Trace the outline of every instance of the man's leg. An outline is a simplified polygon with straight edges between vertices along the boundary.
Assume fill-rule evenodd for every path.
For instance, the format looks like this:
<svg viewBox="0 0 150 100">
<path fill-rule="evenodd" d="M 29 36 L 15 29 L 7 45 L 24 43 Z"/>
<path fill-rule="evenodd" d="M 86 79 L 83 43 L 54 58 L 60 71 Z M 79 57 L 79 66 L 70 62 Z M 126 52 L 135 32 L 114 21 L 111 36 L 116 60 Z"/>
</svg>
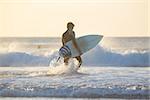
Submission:
<svg viewBox="0 0 150 100">
<path fill-rule="evenodd" d="M 65 57 L 64 60 L 65 65 L 68 65 L 68 62 L 69 58 L 67 57 Z"/>
<path fill-rule="evenodd" d="M 82 63 L 82 60 L 80 56 L 76 56 L 78 57 L 74 57 L 79 61 L 79 67 L 78 65 L 79 69 Z"/>
</svg>

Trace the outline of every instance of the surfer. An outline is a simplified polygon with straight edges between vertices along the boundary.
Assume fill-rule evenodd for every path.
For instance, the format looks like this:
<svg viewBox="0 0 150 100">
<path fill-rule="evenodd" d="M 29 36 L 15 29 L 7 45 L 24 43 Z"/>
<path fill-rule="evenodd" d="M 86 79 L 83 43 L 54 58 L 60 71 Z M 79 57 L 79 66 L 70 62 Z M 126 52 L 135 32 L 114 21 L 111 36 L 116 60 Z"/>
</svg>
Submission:
<svg viewBox="0 0 150 100">
<path fill-rule="evenodd" d="M 62 39 L 63 47 L 65 44 L 66 43 L 71 40 L 72 40 L 72 42 L 74 46 L 78 51 L 81 56 L 82 53 L 78 46 L 76 42 L 75 36 L 75 32 L 73 31 L 74 25 L 72 22 L 68 22 L 67 25 L 67 30 L 64 34 L 63 32 Z M 80 56 L 78 56 L 73 58 L 76 58 L 79 62 L 79 66 L 77 67 L 80 67 L 82 63 L 82 60 Z M 68 61 L 70 58 L 69 57 L 65 57 L 64 59 L 64 63 L 67 65 L 68 65 Z"/>
</svg>

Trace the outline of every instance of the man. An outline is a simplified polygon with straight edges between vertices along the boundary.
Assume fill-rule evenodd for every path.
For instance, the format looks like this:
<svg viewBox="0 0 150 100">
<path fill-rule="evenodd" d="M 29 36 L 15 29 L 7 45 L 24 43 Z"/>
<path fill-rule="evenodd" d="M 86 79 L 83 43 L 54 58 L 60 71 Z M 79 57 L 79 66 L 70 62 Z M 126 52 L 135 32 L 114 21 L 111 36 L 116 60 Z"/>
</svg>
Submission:
<svg viewBox="0 0 150 100">
<path fill-rule="evenodd" d="M 73 30 L 74 24 L 72 22 L 68 22 L 67 25 L 67 30 L 62 36 L 62 42 L 64 46 L 66 42 L 67 44 L 68 41 L 72 41 L 72 42 L 74 46 L 78 51 L 81 56 L 82 53 L 80 49 L 77 44 L 75 37 L 75 32 Z M 76 58 L 79 62 L 79 66 L 77 67 L 80 67 L 82 63 L 82 60 L 80 56 L 78 56 L 73 58 Z M 69 57 L 65 57 L 64 59 L 64 63 L 67 65 L 68 65 L 68 61 L 70 58 Z"/>
</svg>

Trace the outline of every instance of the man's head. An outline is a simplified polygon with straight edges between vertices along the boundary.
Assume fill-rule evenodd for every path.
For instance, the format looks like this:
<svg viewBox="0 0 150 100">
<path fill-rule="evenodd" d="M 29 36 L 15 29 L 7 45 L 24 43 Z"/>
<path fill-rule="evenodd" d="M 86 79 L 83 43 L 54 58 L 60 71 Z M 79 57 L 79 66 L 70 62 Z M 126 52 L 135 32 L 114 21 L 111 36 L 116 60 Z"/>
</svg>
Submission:
<svg viewBox="0 0 150 100">
<path fill-rule="evenodd" d="M 67 29 L 72 30 L 74 26 L 75 25 L 71 22 L 68 22 L 67 25 Z"/>
</svg>

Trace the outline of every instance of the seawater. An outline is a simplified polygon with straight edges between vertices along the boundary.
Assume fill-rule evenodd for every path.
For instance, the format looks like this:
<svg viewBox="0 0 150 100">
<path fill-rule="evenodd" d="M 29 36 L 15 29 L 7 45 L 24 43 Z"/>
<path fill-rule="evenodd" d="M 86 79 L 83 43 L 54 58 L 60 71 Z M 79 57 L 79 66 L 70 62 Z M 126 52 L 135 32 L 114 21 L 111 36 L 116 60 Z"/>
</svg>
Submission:
<svg viewBox="0 0 150 100">
<path fill-rule="evenodd" d="M 138 67 L 142 66 L 146 67 L 150 66 L 150 60 L 149 58 L 150 54 L 150 50 L 149 43 L 150 37 L 104 37 L 100 43 L 94 48 L 86 53 L 82 56 L 83 60 L 83 65 L 90 66 L 125 66 Z M 59 48 L 62 46 L 61 39 L 61 38 L 40 37 L 21 38 L 17 38 L 13 37 L 14 38 L 0 38 L 0 44 L 1 42 L 0 49 L 0 66 L 48 66 L 49 64 L 52 60 L 54 56 L 57 57 Z"/>
<path fill-rule="evenodd" d="M 54 38 L 45 37 L 41 38 L 0 38 L 0 87 L 0 99 L 13 99 L 12 97 L 18 97 L 14 99 L 19 99 L 22 97 L 25 97 L 20 99 L 47 99 L 46 97 L 53 99 L 66 99 L 66 97 L 70 99 L 83 99 L 94 98 L 99 99 L 103 98 L 136 99 L 149 99 L 150 84 L 149 81 L 149 72 L 150 62 L 149 58 L 150 54 L 149 43 L 149 37 L 104 37 L 102 41 L 94 48 L 82 56 L 83 61 L 83 65 L 79 69 L 76 67 L 78 62 L 74 59 L 70 59 L 68 67 L 63 64 L 63 58 L 60 59 L 58 63 L 56 63 L 58 56 L 58 49 L 62 46 L 61 42 L 61 38 Z M 31 98 L 25 98 L 29 96 Z"/>
</svg>

